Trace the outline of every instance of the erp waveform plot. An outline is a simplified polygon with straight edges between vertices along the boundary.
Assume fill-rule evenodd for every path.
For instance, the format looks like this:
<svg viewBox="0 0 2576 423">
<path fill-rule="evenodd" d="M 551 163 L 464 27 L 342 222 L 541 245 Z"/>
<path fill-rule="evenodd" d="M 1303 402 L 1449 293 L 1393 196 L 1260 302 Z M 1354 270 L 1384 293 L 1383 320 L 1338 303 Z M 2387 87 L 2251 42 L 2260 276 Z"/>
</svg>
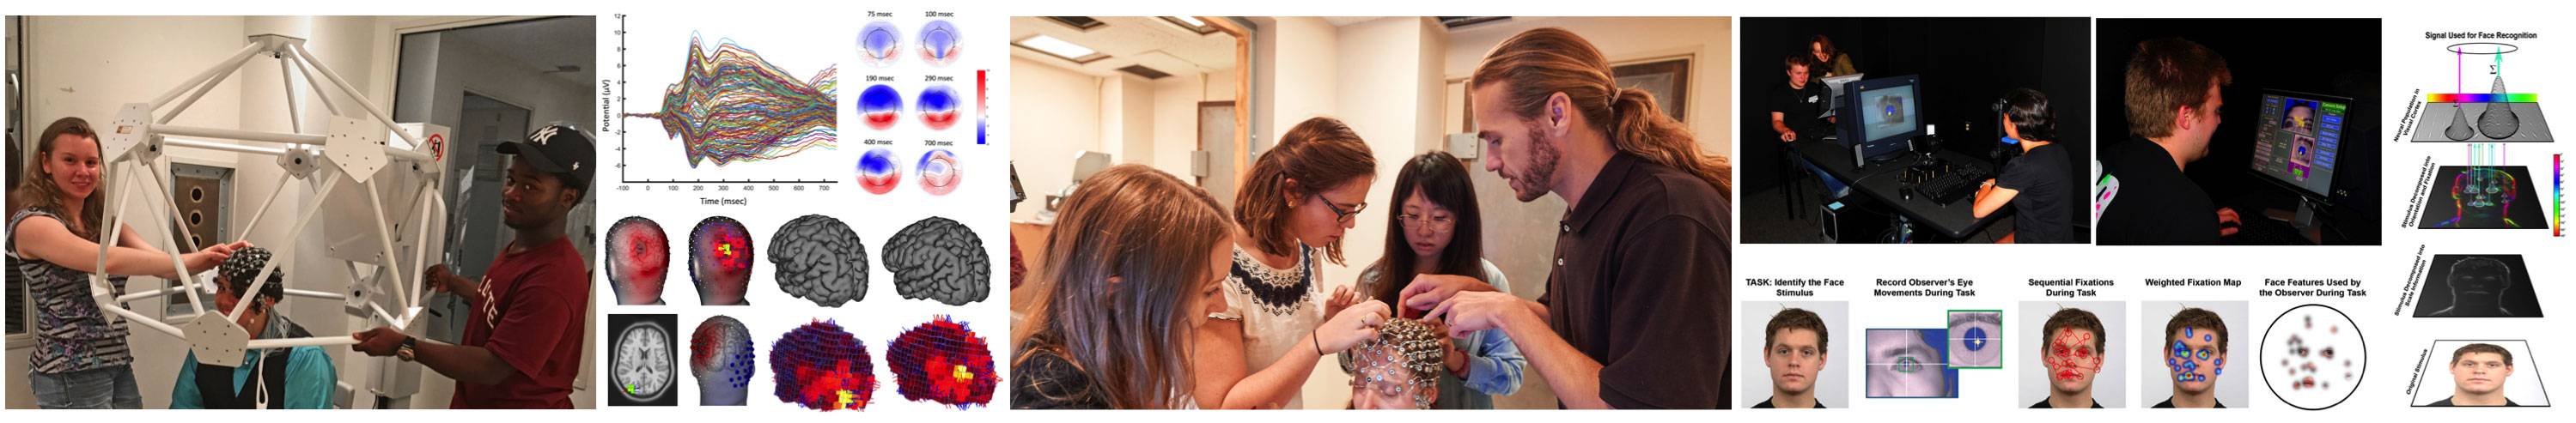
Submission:
<svg viewBox="0 0 2576 423">
<path fill-rule="evenodd" d="M 735 162 L 772 160 L 814 148 L 833 149 L 836 142 L 836 67 L 827 67 L 802 80 L 773 64 L 759 53 L 725 38 L 710 49 L 698 34 L 692 32 L 685 69 L 680 80 L 667 86 L 659 112 L 629 113 L 624 116 L 658 119 L 667 133 L 680 140 L 692 169 L 711 159 L 719 167 Z"/>
</svg>

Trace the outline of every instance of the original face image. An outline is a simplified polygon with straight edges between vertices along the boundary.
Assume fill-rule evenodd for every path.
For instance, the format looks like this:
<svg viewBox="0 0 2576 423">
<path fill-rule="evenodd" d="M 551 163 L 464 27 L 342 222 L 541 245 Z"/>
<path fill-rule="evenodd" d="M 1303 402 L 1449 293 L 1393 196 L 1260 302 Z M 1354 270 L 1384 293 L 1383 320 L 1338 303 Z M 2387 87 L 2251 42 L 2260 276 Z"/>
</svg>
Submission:
<svg viewBox="0 0 2576 423">
<path fill-rule="evenodd" d="M 1934 344 L 1945 337 L 1942 329 L 1869 329 L 1866 336 L 1867 362 L 1867 396 L 1873 398 L 1948 398 L 1956 396 L 1955 370 L 1946 366 L 1942 350 Z"/>
<path fill-rule="evenodd" d="M 1814 389 L 1818 372 L 1827 364 L 1827 352 L 1820 349 L 1818 335 L 1813 330 L 1799 329 L 1784 329 L 1774 335 L 1775 342 L 1764 351 L 1764 362 L 1769 369 L 1772 382 L 1777 391 L 1795 393 L 1809 392 Z"/>
<path fill-rule="evenodd" d="M 1949 314 L 1948 340 L 1946 344 L 1949 366 L 1955 368 L 2000 368 L 2002 362 L 2001 311 L 1954 311 Z"/>
<path fill-rule="evenodd" d="M 2480 395 L 2491 394 L 2502 390 L 2507 380 L 2514 372 L 2514 366 L 2507 364 L 2503 355 L 2492 353 L 2467 353 L 2451 363 L 2449 370 L 2453 378 L 2455 389 L 2461 393 Z"/>
</svg>

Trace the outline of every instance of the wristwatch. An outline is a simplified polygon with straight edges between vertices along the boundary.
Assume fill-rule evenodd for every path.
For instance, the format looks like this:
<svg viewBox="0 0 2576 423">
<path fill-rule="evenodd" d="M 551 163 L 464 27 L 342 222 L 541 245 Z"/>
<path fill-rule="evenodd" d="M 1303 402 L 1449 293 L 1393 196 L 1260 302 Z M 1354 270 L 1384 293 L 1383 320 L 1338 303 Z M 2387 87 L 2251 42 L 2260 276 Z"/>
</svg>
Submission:
<svg viewBox="0 0 2576 423">
<path fill-rule="evenodd" d="M 416 354 L 417 338 L 406 336 L 398 348 L 395 354 L 401 361 L 410 362 L 416 361 Z"/>
</svg>

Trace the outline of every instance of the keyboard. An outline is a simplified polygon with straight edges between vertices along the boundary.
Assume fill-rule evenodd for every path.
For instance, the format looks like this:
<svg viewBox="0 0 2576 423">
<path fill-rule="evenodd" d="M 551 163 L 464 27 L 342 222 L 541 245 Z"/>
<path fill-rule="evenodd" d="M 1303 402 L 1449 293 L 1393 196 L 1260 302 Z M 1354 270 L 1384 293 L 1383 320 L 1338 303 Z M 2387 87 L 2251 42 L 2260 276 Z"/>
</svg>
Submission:
<svg viewBox="0 0 2576 423">
<path fill-rule="evenodd" d="M 1903 179 L 1916 196 L 1942 205 L 1947 205 L 1963 199 L 1972 197 L 1985 180 L 1994 176 L 1976 167 L 1958 165 L 1944 161 L 1908 168 Z"/>
<path fill-rule="evenodd" d="M 2222 238 L 2222 243 L 2228 245 L 2313 245 L 2317 243 L 2308 239 L 2294 225 L 2266 218 L 2259 214 L 2240 214 L 2247 217 L 2240 220 L 2240 225 L 2236 234 Z"/>
</svg>

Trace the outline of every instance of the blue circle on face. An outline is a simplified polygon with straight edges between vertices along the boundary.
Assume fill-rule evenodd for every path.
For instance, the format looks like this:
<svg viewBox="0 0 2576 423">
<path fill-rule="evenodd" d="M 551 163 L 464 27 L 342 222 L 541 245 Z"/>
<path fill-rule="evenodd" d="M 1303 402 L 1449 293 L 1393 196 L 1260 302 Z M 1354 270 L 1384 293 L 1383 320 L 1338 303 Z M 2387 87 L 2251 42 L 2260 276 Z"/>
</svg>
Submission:
<svg viewBox="0 0 2576 423">
<path fill-rule="evenodd" d="M 1990 339 L 1986 331 L 1980 327 L 1973 327 L 1966 330 L 1963 344 L 1971 351 L 1981 351 L 1987 344 Z"/>
</svg>

